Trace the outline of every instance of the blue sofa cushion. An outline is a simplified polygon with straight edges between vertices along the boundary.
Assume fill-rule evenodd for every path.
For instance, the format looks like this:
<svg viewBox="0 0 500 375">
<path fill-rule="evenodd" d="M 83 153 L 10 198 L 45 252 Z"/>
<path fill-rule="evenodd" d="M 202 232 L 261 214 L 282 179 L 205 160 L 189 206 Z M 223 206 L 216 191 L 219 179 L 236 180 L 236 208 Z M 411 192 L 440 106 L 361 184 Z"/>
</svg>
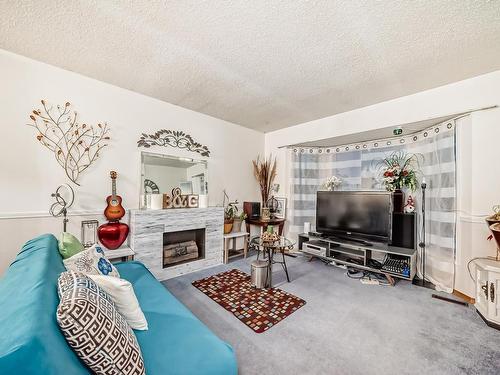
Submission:
<svg viewBox="0 0 500 375">
<path fill-rule="evenodd" d="M 148 331 L 135 331 L 143 356 L 146 368 L 146 374 L 153 375 L 178 374 L 232 375 L 237 373 L 237 365 L 235 356 L 231 347 L 216 336 L 163 286 L 154 277 L 141 262 L 126 262 L 117 264 L 121 277 L 132 283 L 139 302 L 148 322 L 149 327 Z"/>
<path fill-rule="evenodd" d="M 73 374 L 77 375 L 90 373 L 67 344 L 58 326 L 56 319 L 56 311 L 59 300 L 57 293 L 57 280 L 60 273 L 66 271 L 58 250 L 57 239 L 51 235 L 44 235 L 27 242 L 0 282 L 0 374 Z"/>
</svg>

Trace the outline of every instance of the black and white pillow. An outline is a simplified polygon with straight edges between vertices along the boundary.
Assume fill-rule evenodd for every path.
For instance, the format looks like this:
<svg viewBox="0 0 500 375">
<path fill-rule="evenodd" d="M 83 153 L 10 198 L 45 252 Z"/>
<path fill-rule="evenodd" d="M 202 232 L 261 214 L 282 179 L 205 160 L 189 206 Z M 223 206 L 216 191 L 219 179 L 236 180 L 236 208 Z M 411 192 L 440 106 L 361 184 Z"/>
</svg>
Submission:
<svg viewBox="0 0 500 375">
<path fill-rule="evenodd" d="M 96 283 L 82 273 L 71 271 L 61 273 L 58 282 L 58 290 L 60 301 L 57 311 L 57 321 L 68 343 L 85 364 L 96 374 L 117 375 L 140 375 L 145 374 L 144 362 L 135 335 L 123 317 L 118 313 L 112 300 L 106 292 L 98 287 Z"/>
</svg>

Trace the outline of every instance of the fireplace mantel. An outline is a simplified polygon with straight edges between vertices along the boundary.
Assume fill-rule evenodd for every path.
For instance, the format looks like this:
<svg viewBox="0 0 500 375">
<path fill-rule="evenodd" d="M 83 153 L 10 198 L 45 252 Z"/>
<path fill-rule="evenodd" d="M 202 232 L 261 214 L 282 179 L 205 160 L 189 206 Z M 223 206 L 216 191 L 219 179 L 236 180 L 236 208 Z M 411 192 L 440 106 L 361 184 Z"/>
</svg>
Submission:
<svg viewBox="0 0 500 375">
<path fill-rule="evenodd" d="M 130 210 L 130 228 L 129 243 L 135 254 L 135 259 L 142 262 L 153 274 L 159 280 L 164 280 L 184 274 L 221 264 L 223 260 L 223 231 L 224 213 L 222 207 L 210 207 L 206 208 L 176 209 L 154 210 Z M 166 268 L 163 267 L 163 244 L 164 233 L 190 230 L 205 229 L 205 241 L 204 258 Z"/>
</svg>

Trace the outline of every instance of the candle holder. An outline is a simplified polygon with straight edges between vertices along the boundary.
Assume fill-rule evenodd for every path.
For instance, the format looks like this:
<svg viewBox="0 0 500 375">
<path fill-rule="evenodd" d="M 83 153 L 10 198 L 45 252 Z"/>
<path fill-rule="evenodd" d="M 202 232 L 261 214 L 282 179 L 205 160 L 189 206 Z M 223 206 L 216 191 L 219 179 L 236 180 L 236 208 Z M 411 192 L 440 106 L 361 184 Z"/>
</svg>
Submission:
<svg viewBox="0 0 500 375">
<path fill-rule="evenodd" d="M 87 220 L 81 222 L 81 237 L 82 243 L 85 248 L 88 248 L 92 246 L 97 243 L 97 229 L 100 223 L 96 220 Z"/>
</svg>

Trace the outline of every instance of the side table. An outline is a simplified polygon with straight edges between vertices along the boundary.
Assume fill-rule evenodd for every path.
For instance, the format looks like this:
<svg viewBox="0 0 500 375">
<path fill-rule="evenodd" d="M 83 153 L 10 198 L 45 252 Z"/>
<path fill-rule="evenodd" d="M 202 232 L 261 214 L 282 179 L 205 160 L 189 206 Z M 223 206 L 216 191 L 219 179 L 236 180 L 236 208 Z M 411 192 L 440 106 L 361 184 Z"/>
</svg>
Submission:
<svg viewBox="0 0 500 375">
<path fill-rule="evenodd" d="M 249 233 L 245 232 L 236 232 L 232 233 L 224 234 L 223 239 L 224 237 L 224 252 L 223 257 L 225 265 L 228 263 L 229 259 L 243 255 L 246 259 L 248 250 L 248 239 Z M 236 242 L 238 238 L 243 238 L 243 249 L 236 249 Z M 229 246 L 232 241 L 232 247 Z M 231 252 L 234 254 L 230 255 L 230 253 Z"/>
<path fill-rule="evenodd" d="M 281 264 L 285 273 L 288 283 L 290 279 L 286 263 L 285 256 L 296 257 L 296 256 L 285 252 L 293 249 L 295 242 L 282 236 L 276 241 L 268 242 L 270 241 L 265 241 L 259 236 L 251 237 L 250 245 L 259 252 L 263 251 L 265 260 L 267 261 L 266 288 L 272 288 L 272 278 L 273 264 Z M 276 260 L 274 258 L 275 253 L 281 253 L 282 257 L 282 261 Z M 259 257 L 259 253 L 257 255 L 257 261 Z"/>
<path fill-rule="evenodd" d="M 476 270 L 475 274 L 476 284 L 475 307 L 478 313 L 488 326 L 495 328 L 500 330 L 500 290 L 500 262 L 493 259 L 478 259 L 474 261 L 476 266 Z"/>
<path fill-rule="evenodd" d="M 117 262 L 132 261 L 134 258 L 135 253 L 129 246 L 125 245 L 123 245 L 117 249 L 113 250 L 108 249 L 103 246 L 104 245 L 99 245 L 102 247 L 105 256 L 109 261 L 113 262 Z"/>
<path fill-rule="evenodd" d="M 249 234 L 250 232 L 250 225 L 255 225 L 261 227 L 265 232 L 266 230 L 269 225 L 276 226 L 278 227 L 278 234 L 282 236 L 284 226 L 286 219 L 275 219 L 263 220 L 260 218 L 248 218 L 246 219 L 245 220 L 246 226 L 246 230 Z"/>
</svg>

